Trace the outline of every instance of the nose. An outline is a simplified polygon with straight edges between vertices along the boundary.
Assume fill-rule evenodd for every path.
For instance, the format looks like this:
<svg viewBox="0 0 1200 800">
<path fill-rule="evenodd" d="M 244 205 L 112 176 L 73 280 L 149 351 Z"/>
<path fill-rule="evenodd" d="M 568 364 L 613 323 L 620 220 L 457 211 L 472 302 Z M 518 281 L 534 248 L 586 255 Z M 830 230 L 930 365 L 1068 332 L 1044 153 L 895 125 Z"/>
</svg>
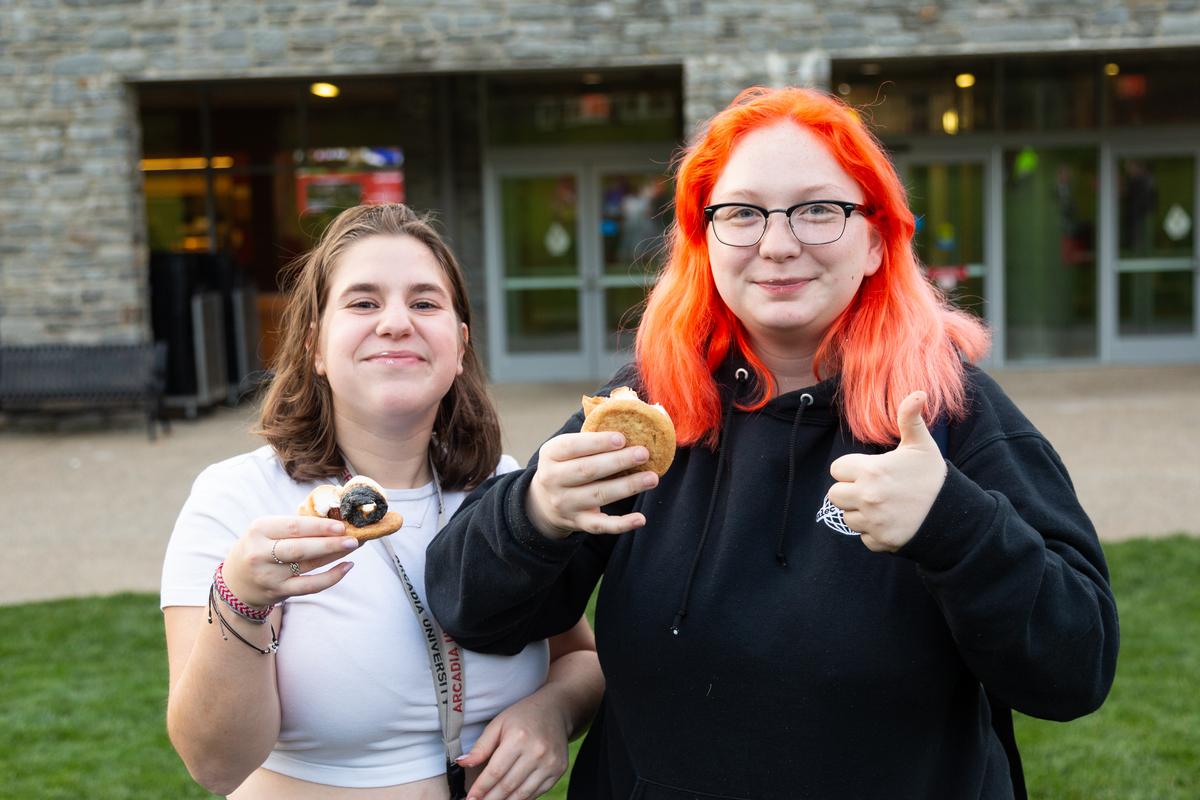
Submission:
<svg viewBox="0 0 1200 800">
<path fill-rule="evenodd" d="M 766 229 L 758 245 L 760 254 L 763 258 L 780 261 L 795 257 L 800 253 L 801 245 L 791 230 L 789 221 L 784 213 L 768 215 Z M 775 220 L 776 215 L 781 218 Z"/>
<path fill-rule="evenodd" d="M 377 335 L 384 336 L 399 337 L 412 332 L 413 328 L 411 316 L 407 307 L 402 304 L 391 304 L 380 311 L 377 322 L 376 329 Z"/>
</svg>

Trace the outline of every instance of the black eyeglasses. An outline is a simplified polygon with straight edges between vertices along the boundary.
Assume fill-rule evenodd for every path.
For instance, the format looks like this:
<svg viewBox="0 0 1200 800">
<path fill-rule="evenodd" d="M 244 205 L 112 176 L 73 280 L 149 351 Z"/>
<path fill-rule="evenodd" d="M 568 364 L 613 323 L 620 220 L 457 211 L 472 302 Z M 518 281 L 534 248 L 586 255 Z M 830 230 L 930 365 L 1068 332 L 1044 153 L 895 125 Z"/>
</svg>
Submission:
<svg viewBox="0 0 1200 800">
<path fill-rule="evenodd" d="M 815 200 L 795 204 L 787 208 L 771 209 L 744 203 L 720 203 L 707 206 L 703 209 L 707 220 L 711 223 L 717 239 L 724 244 L 737 247 L 749 247 L 758 244 L 765 233 L 771 213 L 783 213 L 788 221 L 791 232 L 800 243 L 807 245 L 829 244 L 841 238 L 851 214 L 856 211 L 865 216 L 870 216 L 873 210 L 863 204 L 828 200 Z"/>
</svg>

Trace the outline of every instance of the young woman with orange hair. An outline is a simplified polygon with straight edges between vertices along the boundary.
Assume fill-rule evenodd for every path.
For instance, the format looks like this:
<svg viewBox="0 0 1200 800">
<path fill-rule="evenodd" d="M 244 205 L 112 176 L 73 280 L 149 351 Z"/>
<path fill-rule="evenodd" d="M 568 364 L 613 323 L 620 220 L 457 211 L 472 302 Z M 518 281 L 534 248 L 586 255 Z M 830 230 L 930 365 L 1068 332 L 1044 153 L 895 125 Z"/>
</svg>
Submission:
<svg viewBox="0 0 1200 800">
<path fill-rule="evenodd" d="M 473 496 L 429 548 L 426 564 L 431 606 L 464 646 L 505 653 L 571 625 L 603 575 L 596 608 L 597 644 L 606 679 L 605 702 L 573 769 L 570 798 L 1011 798 L 1025 795 L 1008 708 L 1060 721 L 1088 713 L 1101 704 L 1113 679 L 1118 641 L 1117 617 L 1102 550 L 1055 451 L 990 378 L 971 364 L 986 352 L 987 333 L 972 317 L 951 307 L 924 278 L 911 249 L 914 224 L 901 183 L 878 143 L 844 103 L 813 90 L 751 88 L 715 117 L 679 162 L 669 261 L 652 294 L 637 336 L 637 361 L 609 384 L 633 386 L 672 415 L 681 445 L 667 474 L 625 471 L 646 461 L 647 452 L 613 434 L 581 432 L 577 413 L 523 471 L 507 475 Z"/>
</svg>

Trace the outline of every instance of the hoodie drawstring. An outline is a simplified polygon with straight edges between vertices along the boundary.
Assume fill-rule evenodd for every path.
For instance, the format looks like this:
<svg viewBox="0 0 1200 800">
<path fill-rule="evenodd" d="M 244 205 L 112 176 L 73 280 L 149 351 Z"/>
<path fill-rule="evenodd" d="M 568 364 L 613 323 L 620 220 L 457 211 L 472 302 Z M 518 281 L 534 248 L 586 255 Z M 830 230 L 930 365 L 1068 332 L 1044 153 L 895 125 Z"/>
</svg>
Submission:
<svg viewBox="0 0 1200 800">
<path fill-rule="evenodd" d="M 722 425 L 716 470 L 714 481 L 704 525 L 696 547 L 692 563 L 680 602 L 680 606 L 669 629 L 673 635 L 678 635 L 680 626 L 687 612 L 691 586 L 699 564 L 706 539 L 709 532 L 723 470 L 732 417 L 733 407 L 743 385 L 750 378 L 747 369 L 739 368 L 735 373 L 737 384 L 731 392 L 725 406 L 722 418 Z"/>
<path fill-rule="evenodd" d="M 784 498 L 783 510 L 776 542 L 776 561 L 782 567 L 787 567 L 787 562 L 784 548 L 793 486 L 795 475 L 795 446 L 798 427 L 805 410 L 809 406 L 815 401 L 811 394 L 805 393 L 800 396 L 800 402 L 793 420 L 787 451 L 788 457 L 788 474 Z"/>
</svg>

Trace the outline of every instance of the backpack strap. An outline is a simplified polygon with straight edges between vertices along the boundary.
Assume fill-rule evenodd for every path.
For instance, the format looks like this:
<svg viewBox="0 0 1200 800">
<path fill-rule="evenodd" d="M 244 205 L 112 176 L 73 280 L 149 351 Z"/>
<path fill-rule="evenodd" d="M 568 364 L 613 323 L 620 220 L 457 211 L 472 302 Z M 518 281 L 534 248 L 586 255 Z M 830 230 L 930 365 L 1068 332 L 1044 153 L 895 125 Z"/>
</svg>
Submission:
<svg viewBox="0 0 1200 800">
<path fill-rule="evenodd" d="M 993 696 L 991 692 L 985 690 L 991 713 L 991 725 L 1007 756 L 1015 800 L 1029 800 L 1024 779 L 1022 763 L 1015 736 L 1011 709 Z M 947 457 L 949 432 L 947 420 L 940 416 L 929 430 L 943 457 Z"/>
</svg>

